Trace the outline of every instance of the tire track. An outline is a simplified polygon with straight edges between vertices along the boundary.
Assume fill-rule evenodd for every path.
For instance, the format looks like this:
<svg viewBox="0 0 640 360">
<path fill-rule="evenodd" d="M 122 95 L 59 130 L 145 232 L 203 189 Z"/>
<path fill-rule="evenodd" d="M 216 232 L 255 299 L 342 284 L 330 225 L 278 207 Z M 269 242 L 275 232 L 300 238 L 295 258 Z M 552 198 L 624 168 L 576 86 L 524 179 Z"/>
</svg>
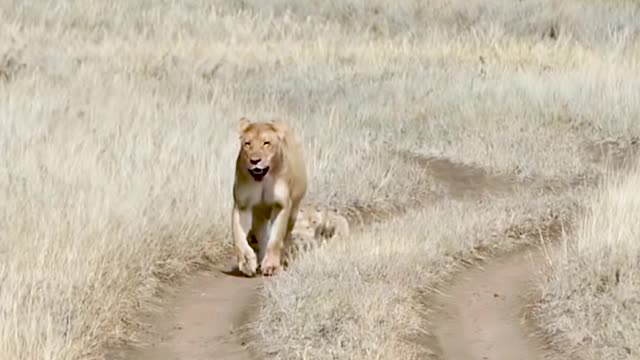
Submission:
<svg viewBox="0 0 640 360">
<path fill-rule="evenodd" d="M 473 266 L 460 272 L 451 279 L 435 298 L 427 299 L 434 302 L 438 315 L 431 319 L 433 334 L 425 341 L 433 351 L 432 358 L 440 360 L 565 360 L 573 357 L 554 350 L 540 333 L 534 321 L 527 319 L 527 309 L 539 294 L 534 292 L 536 275 L 550 265 L 549 261 L 559 249 L 560 229 L 547 228 L 544 237 L 549 244 L 529 247 L 503 256 L 494 257 L 484 264 Z M 620 175 L 625 173 L 637 158 L 640 153 L 636 144 L 626 147 L 615 144 L 607 144 L 616 150 L 605 149 L 592 158 L 593 163 L 610 168 Z M 600 175 L 593 178 L 578 177 L 568 182 L 546 180 L 539 183 L 546 191 L 548 186 L 560 191 L 567 186 L 572 187 L 580 184 L 593 188 L 601 179 Z M 535 243 L 536 239 L 530 239 L 529 244 Z"/>
<path fill-rule="evenodd" d="M 168 360 L 186 359 L 195 360 L 214 359 L 231 360 L 260 358 L 248 347 L 247 335 L 243 328 L 248 324 L 263 281 L 270 281 L 261 277 L 246 278 L 237 271 L 232 263 L 233 256 L 229 256 L 230 261 L 213 271 L 200 273 L 191 278 L 180 287 L 179 295 L 167 301 L 167 315 L 153 319 L 151 325 L 158 336 L 148 347 L 124 350 L 110 354 L 109 359 Z M 444 158 L 431 158 L 405 151 L 395 151 L 400 160 L 424 168 L 429 176 L 445 186 L 448 190 L 444 196 L 423 192 L 409 203 L 396 204 L 389 202 L 382 202 L 366 204 L 355 204 L 338 209 L 354 228 L 362 228 L 369 224 L 399 216 L 411 209 L 423 206 L 428 202 L 433 202 L 451 197 L 469 199 L 475 199 L 489 193 L 509 193 L 521 186 L 550 186 L 544 183 L 526 184 L 513 176 L 492 174 L 481 168 L 454 162 Z"/>
<path fill-rule="evenodd" d="M 498 258 L 485 265 L 472 268 L 463 272 L 454 278 L 452 283 L 435 299 L 440 314 L 434 321 L 434 338 L 431 345 L 436 351 L 436 358 L 450 360 L 519 360 L 560 359 L 557 355 L 547 350 L 547 346 L 529 327 L 525 318 L 524 310 L 530 303 L 530 292 L 532 288 L 533 275 L 545 265 L 545 253 L 539 248 L 531 248 Z"/>
<path fill-rule="evenodd" d="M 229 261 L 213 270 L 196 274 L 179 286 L 175 295 L 165 299 L 167 304 L 163 308 L 164 316 L 154 316 L 149 324 L 153 327 L 154 338 L 149 345 L 141 348 L 119 349 L 106 358 L 113 360 L 135 359 L 140 360 L 201 360 L 208 359 L 245 360 L 257 358 L 246 345 L 246 333 L 244 327 L 258 300 L 259 289 L 264 280 L 260 277 L 248 278 L 235 269 L 233 263 Z M 227 258 L 233 259 L 231 252 Z"/>
</svg>

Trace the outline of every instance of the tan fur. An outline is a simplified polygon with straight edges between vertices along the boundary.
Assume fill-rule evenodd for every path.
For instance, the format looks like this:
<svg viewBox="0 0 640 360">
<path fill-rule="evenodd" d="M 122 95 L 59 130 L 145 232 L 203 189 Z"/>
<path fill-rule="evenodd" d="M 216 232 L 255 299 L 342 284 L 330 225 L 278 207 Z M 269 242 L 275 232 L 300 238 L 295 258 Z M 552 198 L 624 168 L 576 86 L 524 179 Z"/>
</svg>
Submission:
<svg viewBox="0 0 640 360">
<path fill-rule="evenodd" d="M 321 237 L 326 239 L 336 237 L 343 238 L 349 236 L 350 232 L 349 225 L 347 219 L 336 211 L 332 209 L 325 209 L 320 212 L 318 225 L 315 232 L 315 237 Z"/>
<path fill-rule="evenodd" d="M 339 214 L 336 210 L 313 207 L 306 207 L 299 210 L 295 226 L 291 233 L 287 243 L 285 259 L 287 263 L 301 254 L 317 248 L 326 243 L 329 239 L 344 238 L 350 234 L 349 225 L 345 217 Z"/>
<path fill-rule="evenodd" d="M 308 232 L 312 232 L 314 237 L 322 242 L 328 238 L 339 237 L 345 237 L 349 235 L 349 224 L 345 217 L 339 214 L 336 210 L 328 208 L 312 207 L 304 209 L 300 209 L 296 225 L 296 230 L 300 227 L 299 231 Z"/>
<path fill-rule="evenodd" d="M 273 275 L 281 269 L 281 258 L 284 245 L 295 224 L 300 204 L 306 193 L 307 187 L 307 177 L 302 148 L 287 125 L 280 121 L 262 122 L 253 122 L 243 117 L 239 122 L 237 130 L 240 138 L 240 148 L 236 161 L 235 179 L 233 190 L 234 203 L 232 215 L 232 230 L 240 271 L 249 276 L 255 276 L 259 262 L 263 275 Z M 252 236 L 257 240 L 258 257 L 248 242 Z"/>
</svg>

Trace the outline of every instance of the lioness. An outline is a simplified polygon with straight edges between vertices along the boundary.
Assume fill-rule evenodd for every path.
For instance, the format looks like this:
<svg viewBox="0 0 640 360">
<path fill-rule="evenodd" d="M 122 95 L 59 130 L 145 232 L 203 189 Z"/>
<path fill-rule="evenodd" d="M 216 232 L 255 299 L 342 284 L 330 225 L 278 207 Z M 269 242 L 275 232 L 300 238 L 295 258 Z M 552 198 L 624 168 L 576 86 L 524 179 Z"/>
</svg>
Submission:
<svg viewBox="0 0 640 360">
<path fill-rule="evenodd" d="M 237 158 L 233 193 L 234 203 L 232 215 L 232 230 L 238 261 L 239 270 L 247 276 L 256 275 L 258 261 L 263 275 L 273 275 L 281 269 L 281 256 L 284 243 L 294 226 L 300 204 L 307 191 L 307 175 L 301 147 L 296 140 L 294 135 L 287 125 L 277 120 L 269 122 L 252 122 L 245 118 L 241 118 L 238 124 L 238 131 L 241 145 Z M 256 238 L 258 245 L 258 258 L 247 240 L 252 236 Z"/>
</svg>

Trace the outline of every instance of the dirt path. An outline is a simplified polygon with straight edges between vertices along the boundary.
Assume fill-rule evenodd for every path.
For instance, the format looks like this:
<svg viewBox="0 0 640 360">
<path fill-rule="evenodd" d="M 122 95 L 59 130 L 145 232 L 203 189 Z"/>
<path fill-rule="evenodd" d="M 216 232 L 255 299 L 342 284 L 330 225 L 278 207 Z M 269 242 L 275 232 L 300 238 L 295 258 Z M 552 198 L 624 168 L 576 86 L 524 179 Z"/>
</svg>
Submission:
<svg viewBox="0 0 640 360">
<path fill-rule="evenodd" d="M 537 248 L 533 248 L 494 260 L 488 264 L 469 269 L 456 277 L 449 287 L 443 290 L 437 301 L 441 310 L 439 315 L 435 320 L 436 327 L 434 331 L 438 359 L 455 360 L 525 360 L 554 359 L 553 354 L 545 351 L 542 342 L 532 334 L 523 318 L 525 306 L 529 303 L 532 286 L 531 279 L 546 263 L 544 252 Z"/>
<path fill-rule="evenodd" d="M 236 273 L 229 273 L 233 266 L 230 261 L 216 271 L 198 275 L 183 283 L 175 299 L 168 299 L 167 315 L 151 321 L 154 332 L 161 335 L 151 346 L 142 349 L 128 350 L 109 358 L 115 360 L 183 360 L 225 359 L 232 360 L 257 358 L 243 345 L 243 336 L 239 331 L 251 315 L 251 306 L 259 295 L 258 289 L 264 279 L 259 276 L 255 278 L 246 278 Z M 444 359 L 485 359 L 489 360 L 508 359 L 535 359 L 536 349 L 528 342 L 519 327 L 515 313 L 520 307 L 518 294 L 525 288 L 530 269 L 523 258 L 515 258 L 493 264 L 485 271 L 473 270 L 463 275 L 450 290 L 451 298 L 441 300 L 451 318 L 441 321 L 437 332 Z M 429 174 L 448 188 L 447 197 L 461 198 L 482 196 L 486 192 L 509 192 L 518 182 L 510 177 L 489 174 L 482 169 L 467 165 L 454 163 L 446 159 L 428 158 L 406 152 L 399 152 L 405 160 L 423 166 L 429 170 Z"/>
<path fill-rule="evenodd" d="M 441 311 L 435 322 L 435 346 L 438 360 L 549 360 L 554 358 L 543 350 L 542 343 L 532 336 L 522 318 L 522 311 L 528 302 L 532 277 L 546 262 L 543 252 L 533 248 L 494 260 L 483 266 L 475 267 L 460 273 L 437 300 Z M 130 351 L 112 359 L 161 360 L 200 360 L 211 359 L 232 360 L 259 359 L 248 351 L 243 342 L 242 326 L 246 321 L 257 298 L 262 278 L 246 278 L 235 272 L 231 272 L 232 264 L 228 263 L 215 271 L 194 276 L 182 285 L 176 298 L 167 310 L 167 316 L 157 319 L 154 324 L 155 331 L 164 335 L 149 347 Z"/>
<path fill-rule="evenodd" d="M 249 360 L 255 358 L 244 345 L 243 327 L 257 299 L 259 287 L 264 280 L 260 277 L 246 278 L 237 271 L 232 271 L 233 267 L 230 262 L 210 272 L 203 272 L 187 280 L 178 290 L 178 295 L 169 301 L 169 307 L 162 310 L 167 311 L 167 315 L 153 320 L 151 325 L 159 336 L 150 346 L 138 349 L 130 349 L 111 357 L 111 359 L 152 360 L 209 360 L 213 359 L 228 360 Z"/>
<path fill-rule="evenodd" d="M 438 360 L 522 360 L 555 359 L 545 352 L 541 344 L 528 330 L 522 318 L 523 310 L 527 303 L 533 275 L 547 263 L 541 250 L 533 248 L 494 260 L 483 266 L 474 267 L 459 274 L 436 300 L 440 307 L 440 314 L 435 320 L 435 346 Z M 233 265 L 229 263 L 215 271 L 198 275 L 183 283 L 175 300 L 171 302 L 167 316 L 158 319 L 153 323 L 155 330 L 164 335 L 149 347 L 128 352 L 113 359 L 162 360 L 194 360 L 217 359 L 226 360 L 257 359 L 244 345 L 242 329 L 258 296 L 258 289 L 264 280 L 260 277 L 246 278 L 231 270 Z"/>
</svg>

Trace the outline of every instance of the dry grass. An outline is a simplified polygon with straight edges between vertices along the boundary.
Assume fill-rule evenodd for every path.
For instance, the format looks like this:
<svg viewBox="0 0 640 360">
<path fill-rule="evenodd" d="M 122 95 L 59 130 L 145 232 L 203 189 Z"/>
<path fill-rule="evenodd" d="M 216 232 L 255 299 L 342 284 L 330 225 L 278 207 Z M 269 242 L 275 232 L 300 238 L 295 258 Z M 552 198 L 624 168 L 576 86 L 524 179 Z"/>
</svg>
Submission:
<svg viewBox="0 0 640 360">
<path fill-rule="evenodd" d="M 377 201 L 403 203 L 413 200 L 412 192 L 441 192 L 441 185 L 418 166 L 408 166 L 388 150 L 400 148 L 477 164 L 494 172 L 531 176 L 564 177 L 601 171 L 584 153 L 583 143 L 612 138 L 624 144 L 640 134 L 639 80 L 629 75 L 638 73 L 638 7 L 631 2 L 570 1 L 553 13 L 550 1 L 522 1 L 518 7 L 495 2 L 395 1 L 392 6 L 382 2 L 205 1 L 153 2 L 64 1 L 41 3 L 0 0 L 0 320 L 0 359 L 98 359 L 105 343 L 136 339 L 135 313 L 149 309 L 161 283 L 218 254 L 228 242 L 228 212 L 236 141 L 232 124 L 241 116 L 256 118 L 283 117 L 303 135 L 313 181 L 309 201 L 340 206 Z M 513 202 L 477 205 L 484 215 L 467 216 L 465 205 L 455 203 L 396 219 L 372 239 L 365 234 L 308 257 L 266 290 L 265 307 L 290 310 L 288 318 L 276 320 L 300 332 L 264 332 L 262 341 L 319 355 L 325 345 L 331 354 L 388 354 L 398 346 L 394 336 L 382 341 L 360 326 L 377 323 L 381 330 L 396 330 L 400 324 L 389 320 L 413 316 L 406 328 L 413 329 L 418 320 L 407 301 L 415 287 L 439 274 L 437 256 L 472 248 L 474 240 L 465 238 L 470 229 L 490 219 L 499 219 L 510 206 L 540 211 L 556 199 L 532 196 L 532 203 Z M 399 314 L 383 323 L 361 317 L 364 309 L 386 311 L 392 308 Z M 360 275 L 340 270 L 351 267 L 372 280 L 364 299 L 353 291 L 362 288 Z M 450 229 L 432 221 L 462 217 L 463 208 L 466 221 Z M 309 304 L 295 308 L 287 307 L 307 291 L 313 291 Z M 395 262 L 411 246 L 424 249 Z M 328 337 L 314 337 L 319 327 L 327 328 Z M 345 292 L 333 297 L 336 281 Z M 393 296 L 386 297 L 389 283 L 395 284 Z M 355 319 L 343 327 L 337 318 Z M 431 243 L 444 248 L 431 253 Z M 261 321 L 275 320 L 262 313 Z"/>
<path fill-rule="evenodd" d="M 505 252 L 530 241 L 550 226 L 566 220 L 574 207 L 578 192 L 569 194 L 540 196 L 532 192 L 520 191 L 517 197 L 501 197 L 473 203 L 459 200 L 437 202 L 428 207 L 371 227 L 345 241 L 331 243 L 308 255 L 275 282 L 269 283 L 265 290 L 266 308 L 259 314 L 254 331 L 263 341 L 258 346 L 271 357 L 281 359 L 402 359 L 424 358 L 431 350 L 425 343 L 430 327 L 429 317 L 434 308 L 423 301 L 433 295 L 433 289 L 463 265 L 459 259 Z M 550 203 L 556 208 L 547 208 Z"/>
<path fill-rule="evenodd" d="M 574 236 L 566 239 L 565 248 L 554 259 L 554 265 L 541 284 L 543 296 L 537 311 L 544 329 L 557 345 L 568 353 L 578 354 L 581 359 L 634 359 L 640 356 L 640 329 L 638 325 L 640 309 L 640 278 L 638 274 L 638 260 L 640 256 L 640 224 L 637 217 L 640 210 L 640 167 L 636 167 L 627 178 L 610 178 L 592 198 L 586 214 Z"/>
</svg>

